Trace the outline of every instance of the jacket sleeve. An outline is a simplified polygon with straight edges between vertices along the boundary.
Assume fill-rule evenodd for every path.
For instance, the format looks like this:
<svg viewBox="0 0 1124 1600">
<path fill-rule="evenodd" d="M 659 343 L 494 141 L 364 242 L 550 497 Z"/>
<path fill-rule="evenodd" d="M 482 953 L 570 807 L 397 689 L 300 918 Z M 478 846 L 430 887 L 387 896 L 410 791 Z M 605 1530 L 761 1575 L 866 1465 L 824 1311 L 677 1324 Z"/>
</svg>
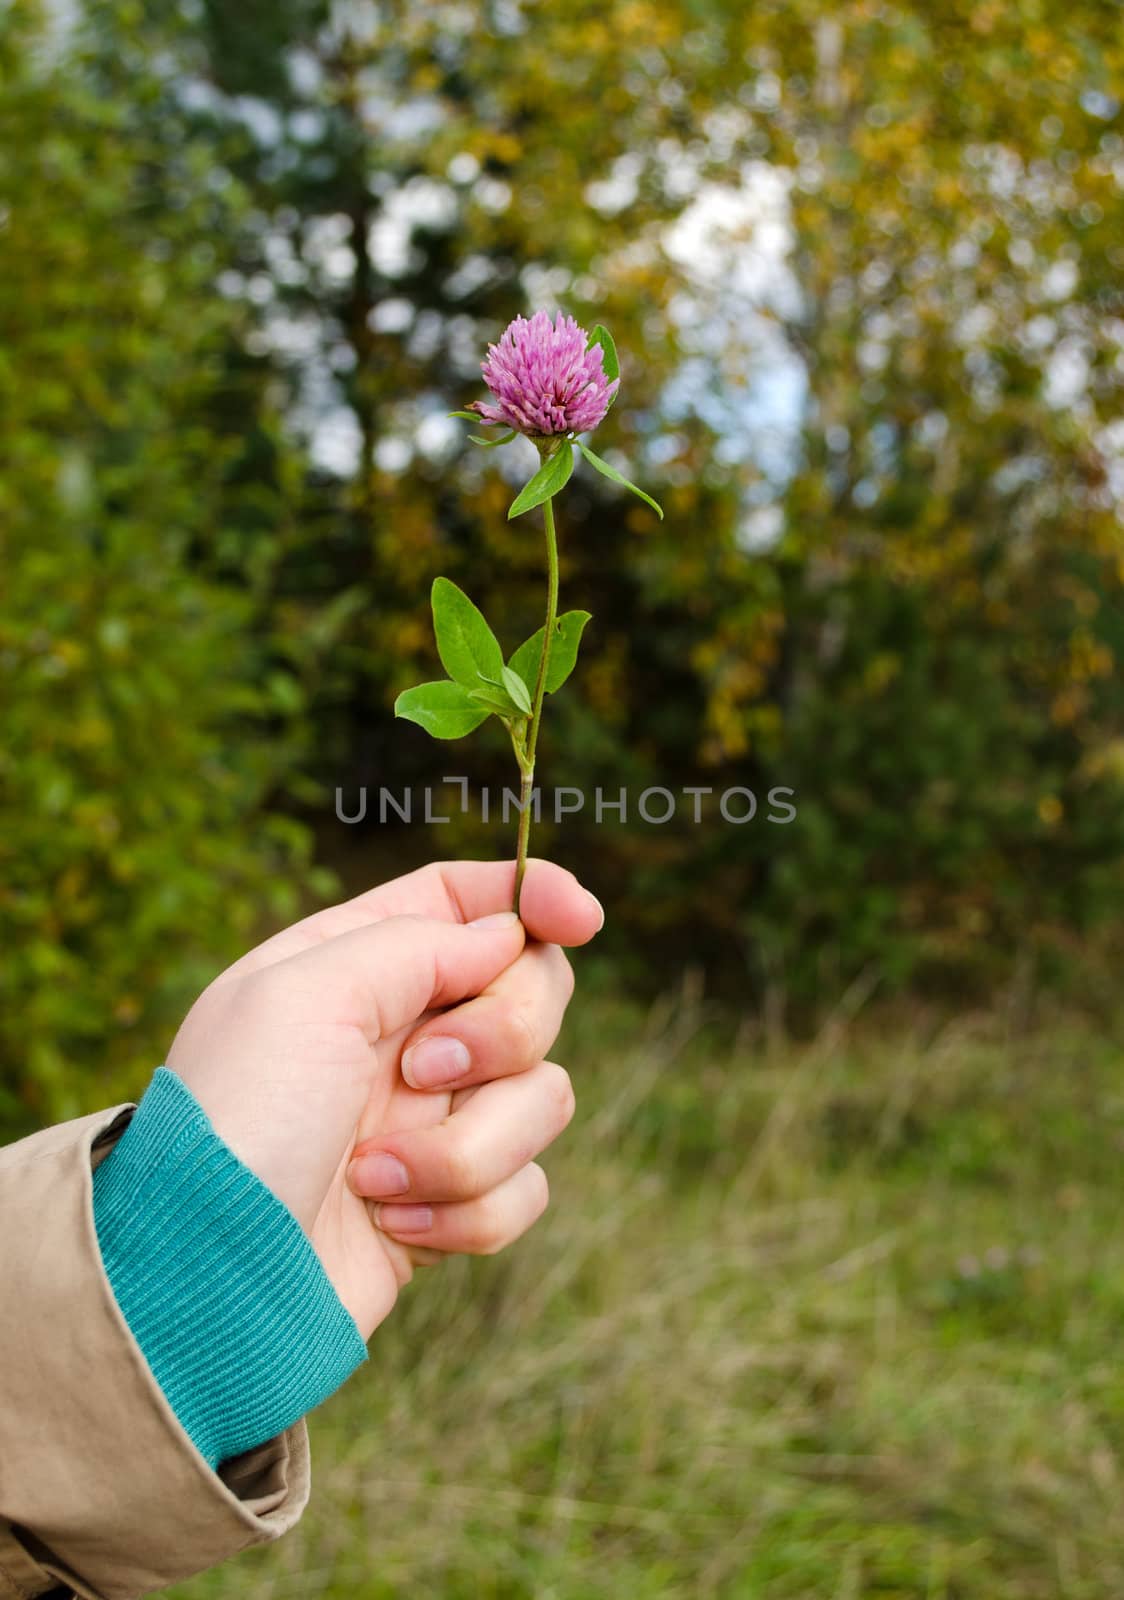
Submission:
<svg viewBox="0 0 1124 1600">
<path fill-rule="evenodd" d="M 0 1600 L 29 1600 L 46 1593 L 77 1594 L 87 1600 L 128 1600 L 186 1578 L 252 1545 L 271 1542 L 294 1525 L 307 1503 L 310 1485 L 307 1434 L 303 1422 L 213 1471 L 195 1448 L 157 1384 L 118 1307 L 103 1266 L 92 1216 L 92 1171 L 123 1133 L 135 1107 L 123 1106 L 58 1125 L 0 1150 Z"/>
</svg>

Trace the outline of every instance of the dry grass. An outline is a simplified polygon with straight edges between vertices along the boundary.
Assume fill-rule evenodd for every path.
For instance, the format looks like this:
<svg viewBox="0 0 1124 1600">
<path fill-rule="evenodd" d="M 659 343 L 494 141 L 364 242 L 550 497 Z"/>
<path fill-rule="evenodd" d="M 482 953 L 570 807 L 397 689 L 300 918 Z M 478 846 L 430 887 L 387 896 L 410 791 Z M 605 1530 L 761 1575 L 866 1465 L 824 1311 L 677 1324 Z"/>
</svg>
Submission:
<svg viewBox="0 0 1124 1600">
<path fill-rule="evenodd" d="M 1124 1316 L 1124 1233 L 1119 1220 L 1124 1141 L 1124 1082 L 1120 1054 L 1089 1028 L 1061 1022 L 1013 1040 L 995 1018 L 966 1019 L 938 1030 L 837 1021 L 808 1047 L 734 1039 L 685 998 L 649 1020 L 608 1004 L 586 1012 L 563 1054 L 579 1088 L 579 1118 L 549 1163 L 554 1202 L 540 1229 L 503 1259 L 452 1264 L 418 1278 L 372 1346 L 371 1362 L 313 1422 L 314 1504 L 293 1536 L 175 1591 L 188 1597 L 483 1600 L 648 1600 L 852 1600 L 864 1596 L 951 1600 L 1118 1600 L 1124 1593 L 1124 1380 L 1119 1348 Z"/>
</svg>

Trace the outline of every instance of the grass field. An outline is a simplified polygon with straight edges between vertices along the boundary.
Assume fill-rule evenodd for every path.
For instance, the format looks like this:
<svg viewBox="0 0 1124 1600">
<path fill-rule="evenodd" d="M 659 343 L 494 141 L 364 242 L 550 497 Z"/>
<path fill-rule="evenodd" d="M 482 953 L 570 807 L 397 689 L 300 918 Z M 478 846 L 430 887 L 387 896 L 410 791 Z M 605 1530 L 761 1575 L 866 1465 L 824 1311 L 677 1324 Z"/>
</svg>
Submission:
<svg viewBox="0 0 1124 1600">
<path fill-rule="evenodd" d="M 913 1600 L 1119 1600 L 1124 1594 L 1124 1238 L 1120 1217 L 1124 1145 L 1123 1053 L 1091 1026 L 1062 1020 L 1014 1035 L 1000 1016 L 907 1026 L 885 1019 L 832 1024 L 809 1046 L 732 1038 L 685 995 L 651 1018 L 609 1004 L 589 1009 L 557 1050 L 578 1085 L 579 1113 L 560 1147 L 546 1158 L 554 1198 L 546 1220 L 507 1256 L 422 1272 L 371 1346 L 371 1362 L 313 1421 L 314 1503 L 293 1535 L 173 1591 L 183 1600 L 329 1597 L 333 1600 L 590 1600 L 595 1597 L 755 1600 Z"/>
</svg>

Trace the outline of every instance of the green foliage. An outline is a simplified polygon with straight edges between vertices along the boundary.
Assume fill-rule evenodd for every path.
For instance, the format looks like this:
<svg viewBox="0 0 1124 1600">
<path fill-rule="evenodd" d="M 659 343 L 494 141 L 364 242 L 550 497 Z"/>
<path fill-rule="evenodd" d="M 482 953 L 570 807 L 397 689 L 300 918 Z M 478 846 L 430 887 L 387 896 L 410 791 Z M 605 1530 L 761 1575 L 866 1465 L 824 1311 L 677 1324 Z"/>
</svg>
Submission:
<svg viewBox="0 0 1124 1600">
<path fill-rule="evenodd" d="M 529 716 L 532 711 L 532 704 L 528 686 L 520 675 L 510 667 L 505 664 L 501 674 L 503 686 L 520 712 Z"/>
<path fill-rule="evenodd" d="M 620 363 L 615 343 L 610 333 L 602 324 L 598 323 L 592 330 L 586 349 L 591 349 L 595 346 L 601 346 L 603 351 L 602 368 L 608 380 L 612 382 L 620 377 Z M 614 394 L 610 401 L 611 407 L 618 395 Z"/>
<path fill-rule="evenodd" d="M 149 182 L 165 154 L 136 128 L 129 109 L 91 95 L 86 62 L 43 55 L 32 11 L 16 6 L 0 39 L 0 74 L 5 80 L 0 182 L 5 197 L 0 307 L 0 429 L 6 443 L 0 485 L 0 656 L 6 688 L 0 787 L 0 1140 L 137 1092 L 162 1057 L 183 1009 L 226 957 L 245 947 L 264 923 L 296 912 L 308 849 L 303 828 L 263 809 L 268 793 L 298 760 L 295 712 L 304 702 L 291 662 L 269 650 L 255 576 L 266 573 L 273 536 L 258 542 L 235 584 L 214 571 L 227 541 L 253 528 L 254 512 L 236 484 L 256 419 L 252 395 L 243 392 L 238 434 L 225 433 L 217 418 L 233 384 L 223 365 L 245 330 L 243 313 L 214 295 L 205 235 L 226 225 L 237 196 L 214 200 L 200 152 L 183 142 L 165 170 L 179 203 L 151 229 Z M 277 516 L 259 485 L 252 506 Z"/>
<path fill-rule="evenodd" d="M 510 507 L 508 513 L 509 520 L 517 517 L 549 500 L 564 488 L 573 473 L 573 450 L 569 442 L 563 442 L 544 461 L 541 467 L 525 485 Z"/>
<path fill-rule="evenodd" d="M 555 636 L 552 642 L 546 676 L 545 693 L 553 693 L 565 683 L 575 665 L 584 629 L 591 619 L 591 614 L 581 610 L 570 610 L 557 618 Z M 534 691 L 542 652 L 544 629 L 540 628 L 512 656 L 508 666 L 519 675 L 530 691 Z"/>
<path fill-rule="evenodd" d="M 576 787 L 791 786 L 798 813 L 792 826 L 594 826 L 576 818 L 546 842 L 621 908 L 607 935 L 641 980 L 678 966 L 687 947 L 712 971 L 808 1001 L 873 968 L 887 981 L 1001 982 L 1016 962 L 1058 972 L 1093 927 L 1119 921 L 1123 859 L 1120 532 L 1109 479 L 1121 380 L 1114 321 L 1121 214 L 1116 123 L 1124 85 L 1119 34 L 1099 5 L 871 9 L 803 0 L 752 8 L 644 1 L 581 13 L 550 0 L 527 29 L 498 32 L 449 7 L 385 7 L 371 32 L 338 49 L 311 23 L 288 38 L 323 64 L 321 80 L 275 94 L 277 108 L 322 116 L 323 139 L 245 154 L 237 172 L 289 240 L 303 281 L 274 283 L 277 300 L 321 312 L 325 364 L 343 336 L 353 358 L 334 369 L 364 441 L 360 471 L 325 484 L 288 576 L 294 629 L 358 574 L 370 597 L 320 707 L 318 772 L 337 777 L 357 752 L 402 783 L 434 776 L 422 753 L 399 746 L 381 717 L 405 671 L 425 676 L 429 645 L 418 600 L 439 571 L 470 589 L 485 613 L 527 633 L 539 618 L 540 551 L 516 520 L 503 529 L 504 484 L 468 458 L 385 470 L 372 452 L 381 437 L 411 442 L 422 394 L 449 409 L 482 392 L 474 362 L 523 301 L 557 300 L 589 327 L 613 326 L 627 382 L 597 443 L 634 461 L 667 515 L 659 530 L 584 473 L 568 490 L 561 533 L 563 593 L 582 596 L 599 615 L 597 647 L 552 731 L 551 771 Z M 425 183 L 444 198 L 444 220 L 418 222 L 396 263 L 358 251 L 354 274 L 326 282 L 303 241 L 317 218 L 347 217 L 353 249 Z M 724 255 L 708 265 L 705 214 L 686 253 L 669 251 L 667 229 L 709 191 L 723 219 L 777 179 L 777 216 L 729 223 Z M 391 104 L 429 107 L 424 133 L 370 139 L 357 108 L 373 82 Z M 462 818 L 441 833 L 441 848 L 495 851 L 507 842 Z M 472 754 L 478 782 L 504 781 L 502 754 L 485 741 Z M 783 385 L 803 393 L 788 437 L 770 434 Z M 754 282 L 745 273 L 774 230 L 788 242 Z M 1067 362 L 1088 374 L 1071 401 L 1057 399 L 1057 372 Z M 684 372 L 695 372 L 703 401 L 682 401 Z M 194 44 L 214 63 L 205 29 Z"/>
<path fill-rule="evenodd" d="M 612 482 L 625 488 L 645 502 L 656 511 L 661 521 L 664 519 L 664 513 L 658 502 L 625 477 L 607 462 L 597 455 L 579 439 L 576 444 L 583 457 L 601 475 Z"/>
<path fill-rule="evenodd" d="M 437 649 L 443 665 L 451 678 L 471 688 L 478 687 L 481 678 L 493 682 L 503 667 L 503 654 L 497 639 L 480 611 L 464 593 L 448 579 L 438 577 L 432 586 L 431 601 Z"/>
<path fill-rule="evenodd" d="M 492 715 L 499 717 L 521 749 L 527 720 L 533 711 L 526 677 L 505 664 L 500 644 L 480 610 L 459 587 L 444 577 L 436 578 L 430 592 L 437 651 L 452 681 L 429 682 L 400 693 L 395 700 L 395 715 L 418 725 L 440 740 L 464 737 Z M 577 647 L 575 638 L 569 664 L 572 669 Z M 567 627 L 567 646 L 572 635 L 572 625 Z M 516 654 L 522 658 L 531 641 Z M 538 634 L 540 654 L 543 630 Z"/>
<path fill-rule="evenodd" d="M 489 439 L 476 435 L 468 435 L 471 442 L 489 449 L 493 449 L 510 442 L 516 437 L 514 430 L 510 430 L 494 439 Z"/>
<path fill-rule="evenodd" d="M 436 738 L 448 740 L 463 737 L 480 725 L 501 703 L 497 701 L 491 703 L 482 695 L 478 696 L 459 683 L 447 680 L 436 680 L 401 692 L 395 702 L 395 716 L 415 723 Z"/>
<path fill-rule="evenodd" d="M 447 579 L 437 578 L 432 589 L 435 632 L 442 663 L 454 676 L 456 681 L 438 680 L 401 692 L 395 700 L 395 716 L 414 722 L 439 739 L 461 738 L 481 724 L 489 713 L 506 720 L 530 716 L 542 653 L 544 631 L 542 627 L 516 650 L 507 666 L 500 662 L 498 679 L 486 670 L 501 647 L 482 615 L 465 594 Z M 582 635 L 590 617 L 589 613 L 575 609 L 557 618 L 544 690 L 552 694 L 566 682 L 575 665 Z"/>
</svg>

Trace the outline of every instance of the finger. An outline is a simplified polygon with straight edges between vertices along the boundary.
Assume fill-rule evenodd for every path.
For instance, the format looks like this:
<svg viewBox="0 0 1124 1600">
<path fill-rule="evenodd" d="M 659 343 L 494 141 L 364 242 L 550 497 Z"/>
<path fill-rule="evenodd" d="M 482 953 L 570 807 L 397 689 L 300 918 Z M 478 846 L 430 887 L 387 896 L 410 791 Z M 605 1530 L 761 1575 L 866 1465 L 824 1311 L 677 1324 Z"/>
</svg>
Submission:
<svg viewBox="0 0 1124 1600">
<path fill-rule="evenodd" d="M 372 1208 L 376 1227 L 399 1242 L 443 1252 L 488 1255 L 496 1253 L 524 1234 L 543 1215 L 549 1200 L 549 1188 L 545 1172 L 535 1163 L 529 1163 L 486 1194 L 471 1200 L 441 1204 L 382 1203 Z"/>
<path fill-rule="evenodd" d="M 341 909 L 371 917 L 415 913 L 466 922 L 513 905 L 515 862 L 456 861 L 434 863 L 361 895 Z M 549 861 L 532 857 L 528 862 L 520 900 L 520 914 L 529 935 L 544 942 L 572 946 L 587 943 L 604 923 L 603 907 L 572 873 Z"/>
<path fill-rule="evenodd" d="M 428 1090 L 479 1083 L 526 1071 L 547 1056 L 556 1039 L 574 987 L 573 972 L 563 951 L 555 944 L 528 944 L 516 961 L 475 997 L 426 1021 L 410 1036 L 401 1058 L 402 1075 L 411 1087 Z"/>
<path fill-rule="evenodd" d="M 509 910 L 465 924 L 413 916 L 397 916 L 345 933 L 269 967 L 247 979 L 274 1020 L 283 1017 L 290 1006 L 305 1016 L 310 994 L 324 1023 L 359 1027 L 371 1043 L 409 1025 L 428 1008 L 444 1006 L 480 991 L 517 958 L 526 940 L 522 923 Z"/>
<path fill-rule="evenodd" d="M 525 1073 L 480 1086 L 470 1100 L 435 1126 L 398 1131 L 358 1145 L 346 1173 L 351 1190 L 364 1198 L 435 1202 L 469 1200 L 485 1194 L 526 1165 L 560 1134 L 574 1115 L 574 1096 L 568 1073 L 557 1064 L 544 1061 Z"/>
<path fill-rule="evenodd" d="M 520 898 L 520 915 L 529 936 L 543 942 L 573 947 L 587 943 L 604 926 L 604 911 L 599 901 L 573 874 L 551 862 L 532 857 L 528 862 Z M 466 921 L 511 904 L 514 890 L 515 862 L 456 862 L 438 865 L 447 894 Z"/>
<path fill-rule="evenodd" d="M 219 982 L 270 966 L 330 939 L 393 916 L 414 915 L 461 923 L 512 907 L 515 862 L 458 861 L 433 863 L 310 916 L 280 932 L 244 956 L 221 976 Z M 604 912 L 596 898 L 568 871 L 549 861 L 533 858 L 528 863 L 521 898 L 521 916 L 530 937 L 572 947 L 588 942 L 604 923 Z"/>
</svg>

